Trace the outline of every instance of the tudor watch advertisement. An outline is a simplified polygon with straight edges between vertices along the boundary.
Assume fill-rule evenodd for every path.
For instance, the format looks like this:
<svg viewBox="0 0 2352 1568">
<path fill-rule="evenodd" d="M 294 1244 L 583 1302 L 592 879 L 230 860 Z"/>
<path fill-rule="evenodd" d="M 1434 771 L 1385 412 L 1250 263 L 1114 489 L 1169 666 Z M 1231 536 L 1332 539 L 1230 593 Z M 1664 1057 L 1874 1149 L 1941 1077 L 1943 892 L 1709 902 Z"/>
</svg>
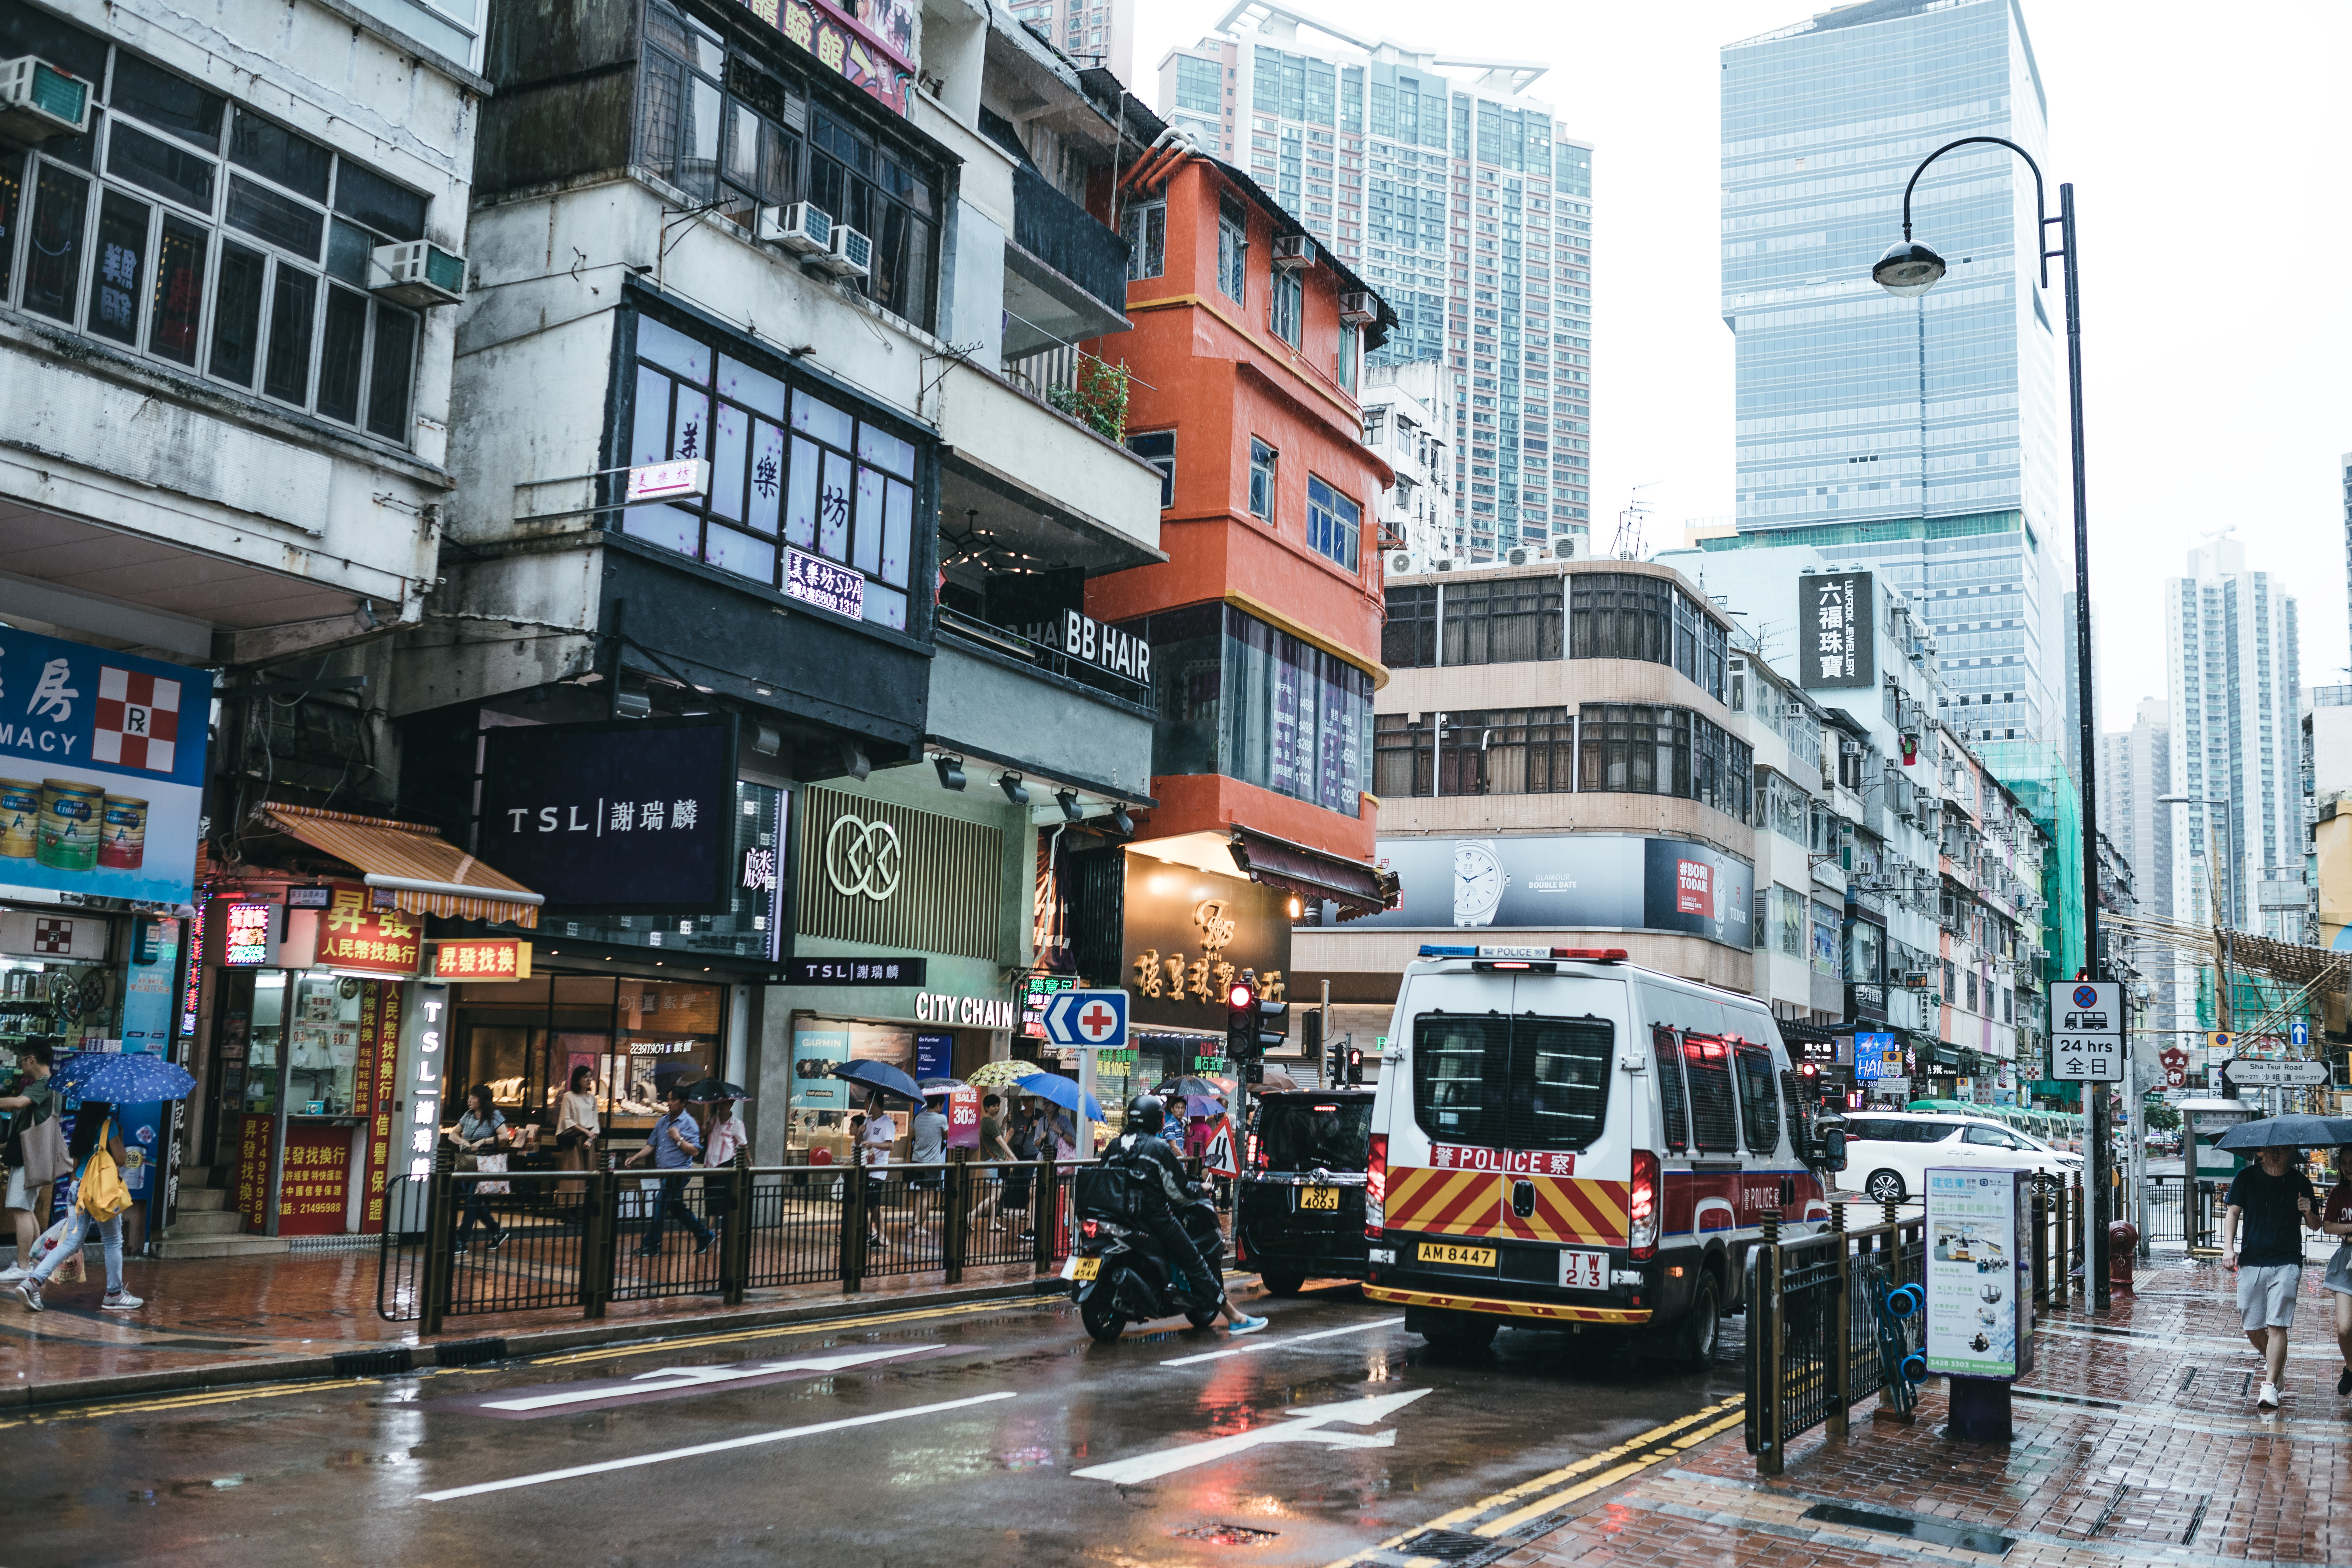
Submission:
<svg viewBox="0 0 2352 1568">
<path fill-rule="evenodd" d="M 1378 865 L 1399 875 L 1402 889 L 1398 907 L 1351 922 L 1351 929 L 1595 931 L 1650 931 L 1694 935 L 1744 950 L 1750 948 L 1753 868 L 1743 858 L 1696 841 L 1606 834 L 1514 837 L 1381 838 Z"/>
</svg>

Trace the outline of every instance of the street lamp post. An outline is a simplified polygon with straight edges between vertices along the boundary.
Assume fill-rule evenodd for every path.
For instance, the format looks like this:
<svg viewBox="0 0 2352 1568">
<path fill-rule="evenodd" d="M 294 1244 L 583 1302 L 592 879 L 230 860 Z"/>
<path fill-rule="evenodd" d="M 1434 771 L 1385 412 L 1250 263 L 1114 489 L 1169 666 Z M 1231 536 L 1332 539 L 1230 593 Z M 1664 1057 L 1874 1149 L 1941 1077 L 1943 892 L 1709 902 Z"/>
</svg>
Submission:
<svg viewBox="0 0 2352 1568">
<path fill-rule="evenodd" d="M 2037 244 L 2041 287 L 2049 287 L 2048 260 L 2062 258 L 2067 345 L 2075 571 L 2080 764 L 2082 795 L 2084 965 L 2095 978 L 2104 973 L 2097 939 L 2098 886 L 2095 722 L 2092 662 L 2076 227 L 2072 184 L 2061 184 L 2059 215 L 2047 214 L 2042 170 L 2029 152 L 2003 137 L 1975 136 L 1956 140 L 1934 151 L 1915 168 L 1906 187 L 1902 206 L 1903 240 L 1889 248 L 1873 268 L 1873 278 L 1892 294 L 1907 298 L 1925 294 L 1947 272 L 1946 261 L 1932 249 L 1913 240 L 1910 199 L 1921 175 L 1937 159 L 1964 145 L 1992 144 L 2012 150 L 2033 171 L 2036 185 Z M 2107 1226 L 2112 1216 L 2110 1120 L 2106 1092 L 2097 1089 L 2085 1095 L 2090 1103 L 2086 1179 L 2092 1193 L 2091 1233 L 2086 1266 L 2095 1310 L 2104 1312 L 2110 1307 Z M 1921 501 L 1925 516 L 1927 486 L 1923 455 Z M 2058 225 L 2059 247 L 2048 248 L 2049 229 Z"/>
</svg>

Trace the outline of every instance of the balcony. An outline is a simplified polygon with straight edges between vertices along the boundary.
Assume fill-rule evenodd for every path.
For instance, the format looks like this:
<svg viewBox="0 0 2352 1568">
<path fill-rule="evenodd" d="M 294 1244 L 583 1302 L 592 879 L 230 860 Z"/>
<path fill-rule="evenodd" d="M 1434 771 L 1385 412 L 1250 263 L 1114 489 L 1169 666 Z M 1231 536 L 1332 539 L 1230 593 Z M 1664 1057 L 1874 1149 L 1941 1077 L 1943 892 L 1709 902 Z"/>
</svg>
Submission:
<svg viewBox="0 0 2352 1568">
<path fill-rule="evenodd" d="M 1129 246 L 1024 162 L 1013 169 L 1014 226 L 1005 245 L 1003 359 L 1009 363 L 1047 348 L 1130 330 L 1125 309 Z"/>
</svg>

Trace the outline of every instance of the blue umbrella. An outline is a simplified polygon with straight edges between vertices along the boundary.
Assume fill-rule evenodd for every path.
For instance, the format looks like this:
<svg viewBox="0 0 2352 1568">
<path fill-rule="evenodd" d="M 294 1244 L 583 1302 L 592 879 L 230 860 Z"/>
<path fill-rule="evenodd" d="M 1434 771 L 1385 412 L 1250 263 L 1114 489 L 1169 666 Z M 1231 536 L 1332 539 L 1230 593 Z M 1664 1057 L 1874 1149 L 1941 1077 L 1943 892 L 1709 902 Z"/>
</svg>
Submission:
<svg viewBox="0 0 2352 1568">
<path fill-rule="evenodd" d="M 1099 1103 L 1093 1096 L 1082 1093 L 1076 1080 L 1052 1073 L 1039 1072 L 1021 1079 L 1015 1087 L 1024 1092 L 1038 1096 L 1063 1109 L 1081 1113 L 1089 1121 L 1099 1122 L 1106 1120 Z"/>
<path fill-rule="evenodd" d="M 2226 1131 L 2216 1142 L 2216 1147 L 2231 1150 L 2256 1150 L 2266 1147 L 2308 1148 L 2336 1146 L 2352 1143 L 2352 1118 L 2289 1114 L 2247 1121 Z"/>
<path fill-rule="evenodd" d="M 194 1080 L 186 1070 L 157 1055 L 79 1052 L 69 1056 L 55 1075 L 62 1086 L 76 1098 L 127 1105 L 181 1100 L 194 1088 Z"/>
<path fill-rule="evenodd" d="M 832 1069 L 833 1076 L 863 1085 L 871 1090 L 891 1094 L 918 1105 L 922 1102 L 923 1096 L 916 1081 L 901 1069 L 879 1061 L 858 1059 L 837 1064 Z"/>
</svg>

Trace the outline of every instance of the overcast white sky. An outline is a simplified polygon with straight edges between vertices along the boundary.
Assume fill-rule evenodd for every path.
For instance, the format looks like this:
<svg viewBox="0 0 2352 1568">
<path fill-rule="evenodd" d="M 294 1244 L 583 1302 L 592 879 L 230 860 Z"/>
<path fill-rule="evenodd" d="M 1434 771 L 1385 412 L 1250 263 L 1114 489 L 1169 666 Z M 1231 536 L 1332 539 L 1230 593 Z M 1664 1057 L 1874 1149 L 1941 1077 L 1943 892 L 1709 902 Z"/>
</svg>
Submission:
<svg viewBox="0 0 2352 1568">
<path fill-rule="evenodd" d="M 2339 0 L 2289 0 L 2241 12 L 2172 0 L 2026 0 L 2024 10 L 2051 102 L 2050 180 L 2075 184 L 2081 235 L 2093 595 L 2101 635 L 2101 726 L 2124 728 L 2138 698 L 2166 694 L 2158 595 L 2203 535 L 2233 527 L 2252 568 L 2279 574 L 2300 600 L 2304 685 L 2347 682 L 2347 546 L 2338 456 L 2352 449 L 2352 306 L 2336 271 L 2352 250 L 2352 203 L 2344 199 L 2352 8 Z M 1718 47 L 1829 8 L 1816 0 L 1684 0 L 1675 5 L 1453 0 L 1438 11 L 1393 0 L 1308 0 L 1337 21 L 1444 51 L 1549 61 L 1554 70 L 1535 87 L 1573 132 L 1595 143 L 1594 542 L 1605 548 L 1632 487 L 1649 482 L 1651 548 L 1679 543 L 1681 520 L 1733 513 L 1732 339 L 1719 318 Z M 1159 58 L 1212 27 L 1225 0 L 1150 0 L 1138 5 L 1137 88 L 1156 100 Z"/>
</svg>

